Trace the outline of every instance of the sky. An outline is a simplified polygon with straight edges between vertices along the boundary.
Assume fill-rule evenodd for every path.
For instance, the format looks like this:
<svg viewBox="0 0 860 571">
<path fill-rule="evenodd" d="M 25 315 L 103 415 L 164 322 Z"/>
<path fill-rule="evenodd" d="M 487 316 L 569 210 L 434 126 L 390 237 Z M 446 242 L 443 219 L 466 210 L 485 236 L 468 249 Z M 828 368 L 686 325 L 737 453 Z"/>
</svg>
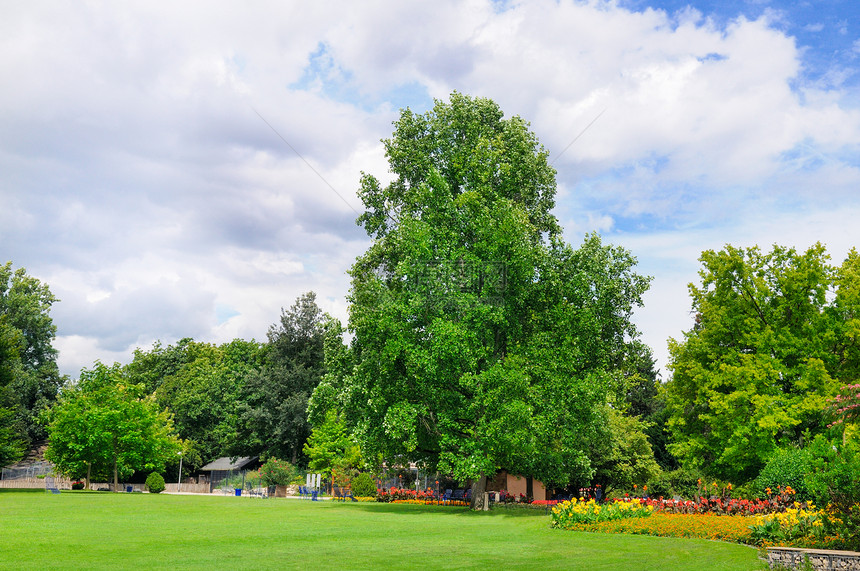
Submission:
<svg viewBox="0 0 860 571">
<path fill-rule="evenodd" d="M 681 339 L 692 323 L 687 284 L 696 280 L 702 250 L 779 244 L 804 249 L 821 240 L 836 264 L 859 242 L 860 200 L 860 7 L 856 0 L 727 0 L 508 1 L 226 2 L 0 1 L 0 253 L 0 257 L 45 282 L 60 300 L 52 307 L 60 371 L 73 377 L 96 361 L 129 363 L 133 350 L 185 338 L 220 344 L 235 338 L 265 340 L 267 330 L 302 293 L 313 290 L 322 309 L 347 322 L 348 268 L 370 243 L 354 220 L 363 207 L 356 195 L 361 171 L 389 178 L 382 145 L 402 107 L 421 113 L 454 91 L 494 99 L 507 114 L 527 119 L 557 171 L 556 215 L 574 246 L 590 231 L 631 251 L 653 283 L 634 319 L 666 379 L 667 338 Z"/>
</svg>

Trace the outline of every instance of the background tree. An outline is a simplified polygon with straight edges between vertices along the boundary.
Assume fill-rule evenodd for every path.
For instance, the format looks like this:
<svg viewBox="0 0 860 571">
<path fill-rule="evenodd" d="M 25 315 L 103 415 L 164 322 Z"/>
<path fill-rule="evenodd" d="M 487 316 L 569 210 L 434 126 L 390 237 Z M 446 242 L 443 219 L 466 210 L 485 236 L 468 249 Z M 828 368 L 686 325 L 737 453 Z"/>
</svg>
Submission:
<svg viewBox="0 0 860 571">
<path fill-rule="evenodd" d="M 361 465 L 361 453 L 359 447 L 349 433 L 345 424 L 335 410 L 329 410 L 321 424 L 314 428 L 304 447 L 304 452 L 309 460 L 309 470 L 323 474 L 326 478 L 332 478 L 333 485 L 346 485 L 350 477 L 358 472 Z"/>
<path fill-rule="evenodd" d="M 134 372 L 129 376 L 133 382 L 149 378 L 149 386 L 156 386 L 154 394 L 159 406 L 171 410 L 178 435 L 188 442 L 189 450 L 184 456 L 186 469 L 193 470 L 216 458 L 231 454 L 239 434 L 239 414 L 244 385 L 251 374 L 259 370 L 262 365 L 262 346 L 254 341 L 233 340 L 220 346 L 183 339 L 176 348 L 170 346 L 164 351 L 157 343 L 151 352 L 135 352 L 135 361 L 126 368 Z"/>
<path fill-rule="evenodd" d="M 58 390 L 63 381 L 56 363 L 57 352 L 53 347 L 56 329 L 50 316 L 50 307 L 57 301 L 46 284 L 31 276 L 22 268 L 13 271 L 11 261 L 0 267 L 0 408 L 13 412 L 13 417 L 7 426 L 15 427 L 14 441 L 24 444 L 25 450 L 31 443 L 45 438 L 44 428 L 39 419 L 40 415 L 56 398 Z"/>
<path fill-rule="evenodd" d="M 669 417 L 666 407 L 665 388 L 660 381 L 651 349 L 644 344 L 636 342 L 632 344 L 625 370 L 623 389 L 625 394 L 621 400 L 626 406 L 623 410 L 626 415 L 637 417 L 642 422 L 656 461 L 663 470 L 673 470 L 679 467 L 678 460 L 668 451 L 669 435 L 667 422 Z"/>
<path fill-rule="evenodd" d="M 279 322 L 270 327 L 262 367 L 248 376 L 245 381 L 239 411 L 241 428 L 233 449 L 233 454 L 262 454 L 291 459 L 294 464 L 300 460 L 300 455 L 310 433 L 310 427 L 307 421 L 308 400 L 325 371 L 324 350 L 324 314 L 315 302 L 316 293 L 308 292 L 299 297 L 289 310 L 283 311 Z"/>
<path fill-rule="evenodd" d="M 830 266 L 823 246 L 817 244 L 802 253 L 776 245 L 768 254 L 756 248 L 740 249 L 729 246 L 718 252 L 707 250 L 701 255 L 701 286 L 689 285 L 696 322 L 681 342 L 670 340 L 672 380 L 668 383 L 667 402 L 670 413 L 669 424 L 673 440 L 670 449 L 684 462 L 725 480 L 748 481 L 755 477 L 775 450 L 791 443 L 802 443 L 805 432 L 822 433 L 826 424 L 824 410 L 828 397 L 834 395 L 841 383 L 839 379 L 856 375 L 858 363 L 850 318 L 858 306 L 855 297 L 856 283 L 844 278 L 856 268 L 856 253 L 852 253 L 840 273 Z M 835 285 L 837 296 L 829 299 Z"/>
<path fill-rule="evenodd" d="M 26 446 L 21 434 L 21 430 L 15 425 L 14 410 L 7 408 L 0 408 L 0 467 L 9 465 L 21 459 L 26 452 Z"/>
<path fill-rule="evenodd" d="M 242 388 L 250 374 L 262 366 L 262 345 L 254 341 L 235 340 L 219 345 L 197 342 L 190 338 L 185 338 L 173 345 L 164 346 L 158 341 L 149 350 L 135 349 L 133 361 L 124 368 L 124 374 L 130 384 L 144 385 L 146 393 L 152 393 L 159 407 L 168 409 L 172 415 L 176 431 L 183 442 L 183 471 L 187 473 L 218 457 L 231 455 L 240 432 L 239 409 L 244 392 Z M 173 481 L 178 477 L 179 461 L 176 457 L 165 467 L 168 480 Z"/>
<path fill-rule="evenodd" d="M 646 432 L 647 425 L 636 417 L 627 416 L 611 408 L 607 411 L 608 427 L 607 437 L 594 441 L 592 455 L 595 471 L 593 482 L 601 485 L 607 494 L 614 490 L 632 489 L 634 484 L 640 486 L 649 482 L 660 473 L 660 467 L 655 460 L 651 445 Z"/>
<path fill-rule="evenodd" d="M 68 387 L 49 413 L 49 445 L 45 456 L 61 471 L 78 477 L 92 469 L 111 470 L 116 491 L 120 476 L 127 477 L 137 470 L 161 471 L 166 463 L 173 461 L 182 446 L 173 431 L 172 419 L 167 411 L 160 409 L 151 395 L 146 395 L 143 385 L 129 384 L 123 375 L 122 367 L 117 363 L 110 367 L 97 362 L 91 370 L 83 369 L 78 384 Z"/>
<path fill-rule="evenodd" d="M 358 220 L 374 241 L 353 267 L 349 329 L 354 333 L 349 360 L 353 366 L 325 378 L 310 406 L 312 415 L 331 407 L 340 410 L 368 457 L 383 456 L 389 463 L 418 461 L 464 480 L 477 481 L 474 497 L 479 498 L 487 477 L 502 467 L 552 485 L 592 475 L 587 446 L 603 423 L 603 403 L 619 390 L 622 374 L 619 368 L 637 334 L 629 319 L 649 281 L 631 271 L 636 260 L 624 250 L 603 245 L 598 236 L 589 236 L 577 251 L 562 241 L 560 228 L 552 213 L 556 181 L 545 151 L 520 117 L 507 118 L 493 101 L 453 93 L 449 103 L 439 101 L 425 115 L 403 110 L 391 138 L 383 142 L 395 180 L 384 188 L 374 176 L 364 174 L 359 193 L 367 210 Z"/>
</svg>

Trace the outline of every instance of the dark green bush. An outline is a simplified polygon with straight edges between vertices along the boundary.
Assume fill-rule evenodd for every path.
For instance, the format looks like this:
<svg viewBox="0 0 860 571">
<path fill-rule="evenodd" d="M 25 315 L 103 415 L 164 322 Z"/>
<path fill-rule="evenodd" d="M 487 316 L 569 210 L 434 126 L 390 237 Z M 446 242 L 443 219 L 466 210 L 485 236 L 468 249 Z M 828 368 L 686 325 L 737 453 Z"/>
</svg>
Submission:
<svg viewBox="0 0 860 571">
<path fill-rule="evenodd" d="M 796 498 L 801 501 L 810 500 L 811 496 L 804 480 L 805 475 L 810 469 L 811 454 L 809 449 L 800 448 L 792 446 L 777 451 L 771 457 L 754 482 L 755 491 L 762 497 L 766 488 L 777 490 L 779 486 L 785 487 L 790 486 L 796 493 Z"/>
<path fill-rule="evenodd" d="M 366 473 L 361 473 L 352 480 L 351 485 L 351 492 L 354 497 L 375 497 L 377 490 L 376 485 L 371 476 Z"/>
<path fill-rule="evenodd" d="M 860 452 L 856 444 L 843 444 L 838 441 L 830 441 L 818 434 L 809 447 L 809 461 L 805 478 L 805 484 L 813 501 L 820 506 L 830 504 L 843 513 L 850 513 L 853 507 L 860 503 Z"/>
<path fill-rule="evenodd" d="M 146 481 L 146 485 L 150 493 L 160 493 L 166 489 L 164 478 L 157 472 L 153 472 L 147 477 Z"/>
<path fill-rule="evenodd" d="M 694 499 L 697 495 L 698 480 L 702 476 L 697 472 L 680 468 L 675 470 L 663 472 L 655 478 L 648 482 L 648 495 L 653 498 L 663 497 L 669 499 L 676 495 L 686 499 Z"/>
</svg>

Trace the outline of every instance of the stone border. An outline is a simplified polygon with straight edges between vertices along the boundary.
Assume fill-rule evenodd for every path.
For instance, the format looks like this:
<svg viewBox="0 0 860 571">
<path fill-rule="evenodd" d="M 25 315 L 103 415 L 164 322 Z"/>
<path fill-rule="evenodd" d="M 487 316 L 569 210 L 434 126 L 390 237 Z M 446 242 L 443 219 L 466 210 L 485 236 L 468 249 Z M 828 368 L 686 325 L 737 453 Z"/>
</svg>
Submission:
<svg viewBox="0 0 860 571">
<path fill-rule="evenodd" d="M 810 549 L 783 547 L 768 547 L 767 552 L 767 559 L 770 569 L 776 569 L 783 568 L 789 570 L 797 570 L 804 569 L 804 565 L 808 561 L 812 569 L 819 571 L 860 571 L 860 552 Z"/>
</svg>

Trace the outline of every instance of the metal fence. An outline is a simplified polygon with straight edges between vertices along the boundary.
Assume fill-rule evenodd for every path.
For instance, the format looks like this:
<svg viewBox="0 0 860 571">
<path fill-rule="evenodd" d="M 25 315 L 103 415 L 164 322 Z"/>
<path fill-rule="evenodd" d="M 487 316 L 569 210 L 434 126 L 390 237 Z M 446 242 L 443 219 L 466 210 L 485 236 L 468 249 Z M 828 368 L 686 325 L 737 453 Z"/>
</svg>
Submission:
<svg viewBox="0 0 860 571">
<path fill-rule="evenodd" d="M 41 476 L 45 476 L 53 472 L 53 465 L 48 462 L 37 462 L 28 465 L 12 466 L 3 468 L 0 476 L 0 480 L 6 481 L 7 480 L 32 479 Z"/>
</svg>

